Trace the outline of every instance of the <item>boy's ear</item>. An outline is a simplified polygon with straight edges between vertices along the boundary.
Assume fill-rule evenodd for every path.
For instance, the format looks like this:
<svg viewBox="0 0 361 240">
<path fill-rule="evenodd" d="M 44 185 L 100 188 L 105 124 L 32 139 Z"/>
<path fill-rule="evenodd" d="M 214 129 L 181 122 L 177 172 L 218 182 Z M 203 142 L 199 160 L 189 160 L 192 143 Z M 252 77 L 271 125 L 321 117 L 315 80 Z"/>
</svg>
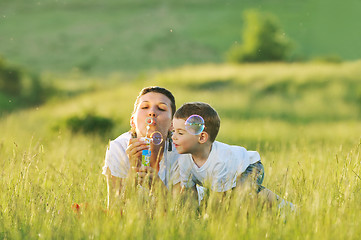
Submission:
<svg viewBox="0 0 361 240">
<path fill-rule="evenodd" d="M 207 141 L 209 137 L 208 133 L 203 131 L 203 133 L 202 131 L 199 135 L 199 139 L 198 142 L 202 144 L 207 142 Z"/>
</svg>

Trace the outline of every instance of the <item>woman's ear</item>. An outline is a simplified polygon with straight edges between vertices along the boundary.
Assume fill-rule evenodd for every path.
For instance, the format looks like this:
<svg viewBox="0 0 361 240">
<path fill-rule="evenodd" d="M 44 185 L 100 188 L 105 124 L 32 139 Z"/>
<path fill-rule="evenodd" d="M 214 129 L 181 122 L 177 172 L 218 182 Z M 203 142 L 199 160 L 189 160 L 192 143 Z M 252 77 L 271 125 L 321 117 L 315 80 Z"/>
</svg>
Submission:
<svg viewBox="0 0 361 240">
<path fill-rule="evenodd" d="M 172 132 L 174 128 L 173 125 L 173 121 L 171 121 L 171 125 L 170 126 L 169 131 Z"/>
<path fill-rule="evenodd" d="M 130 124 L 131 128 L 135 130 L 136 128 L 134 121 L 134 115 L 132 115 L 130 119 Z"/>
<path fill-rule="evenodd" d="M 203 131 L 203 133 L 202 131 L 199 135 L 199 139 L 198 142 L 202 144 L 207 142 L 207 141 L 209 137 L 208 133 Z"/>
</svg>

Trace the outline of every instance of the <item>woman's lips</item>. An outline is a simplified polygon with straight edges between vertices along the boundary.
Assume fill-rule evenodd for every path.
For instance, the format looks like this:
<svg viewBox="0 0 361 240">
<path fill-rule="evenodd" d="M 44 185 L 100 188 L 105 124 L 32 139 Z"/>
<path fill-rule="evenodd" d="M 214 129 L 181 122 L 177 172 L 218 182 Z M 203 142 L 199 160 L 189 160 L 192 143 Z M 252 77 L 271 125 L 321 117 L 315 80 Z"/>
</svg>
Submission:
<svg viewBox="0 0 361 240">
<path fill-rule="evenodd" d="M 155 126 L 156 124 L 156 119 L 151 117 L 147 117 L 149 118 L 146 118 L 146 124 L 150 126 Z"/>
</svg>

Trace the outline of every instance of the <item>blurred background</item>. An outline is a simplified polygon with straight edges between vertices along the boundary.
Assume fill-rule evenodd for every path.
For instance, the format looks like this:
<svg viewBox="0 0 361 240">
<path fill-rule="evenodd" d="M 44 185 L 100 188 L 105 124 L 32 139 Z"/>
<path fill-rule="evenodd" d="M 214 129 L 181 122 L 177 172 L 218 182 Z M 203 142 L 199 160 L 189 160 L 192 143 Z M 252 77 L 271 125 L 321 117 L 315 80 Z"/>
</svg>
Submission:
<svg viewBox="0 0 361 240">
<path fill-rule="evenodd" d="M 90 0 L 85 2 L 80 0 L 1 0 L 0 8 L 0 114 L 16 109 L 43 103 L 54 96 L 65 95 L 72 95 L 97 87 L 108 87 L 120 82 L 138 79 L 149 79 L 153 73 L 186 65 L 193 65 L 231 62 L 240 64 L 250 62 L 281 62 L 290 63 L 321 62 L 336 63 L 354 61 L 360 58 L 361 50 L 361 34 L 358 14 L 361 8 L 361 2 L 357 0 L 348 0 L 344 2 L 333 0 L 302 1 L 266 0 L 229 0 L 225 1 L 205 0 L 166 1 L 162 0 L 112 0 L 100 1 Z"/>
<path fill-rule="evenodd" d="M 245 25 L 244 12 L 251 9 L 270 14 L 277 19 L 281 33 L 293 41 L 292 48 L 287 60 L 292 61 L 306 61 L 318 58 L 331 58 L 335 60 L 355 60 L 360 58 L 361 50 L 359 14 L 361 7 L 361 2 L 357 0 L 349 0 L 342 2 L 334 0 L 298 1 L 272 0 L 230 0 L 224 1 L 206 0 L 186 0 L 181 2 L 173 0 L 108 0 L 104 1 L 58 0 L 2 0 L 0 4 L 0 55 L 9 61 L 38 72 L 52 72 L 61 73 L 71 71 L 75 69 L 90 74 L 107 74 L 111 72 L 125 72 L 129 73 L 174 67 L 186 64 L 195 64 L 209 62 L 218 63 L 226 61 L 225 54 L 231 46 L 245 41 L 241 35 Z"/>
</svg>

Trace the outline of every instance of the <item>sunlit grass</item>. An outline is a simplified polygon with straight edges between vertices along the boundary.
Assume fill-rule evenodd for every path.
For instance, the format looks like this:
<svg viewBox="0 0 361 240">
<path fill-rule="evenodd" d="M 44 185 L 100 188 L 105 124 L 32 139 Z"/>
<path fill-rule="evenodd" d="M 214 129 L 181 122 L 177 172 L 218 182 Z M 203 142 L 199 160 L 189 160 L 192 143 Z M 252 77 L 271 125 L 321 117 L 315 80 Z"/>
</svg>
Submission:
<svg viewBox="0 0 361 240">
<path fill-rule="evenodd" d="M 0 119 L 0 190 L 0 239 L 47 239 L 51 238 L 74 239 L 80 238 L 101 239 L 128 238 L 167 239 L 235 239 L 239 238 L 272 239 L 358 239 L 361 234 L 361 167 L 360 162 L 361 126 L 356 97 L 344 98 L 350 87 L 359 87 L 358 63 L 348 63 L 335 68 L 331 65 L 295 65 L 215 66 L 186 67 L 158 75 L 151 79 L 123 83 L 118 87 L 80 94 L 72 98 L 56 99 L 42 106 L 9 114 Z M 106 209 L 107 193 L 105 177 L 100 174 L 108 141 L 129 129 L 129 120 L 135 98 L 142 86 L 161 85 L 170 89 L 176 95 L 178 108 L 184 101 L 203 101 L 211 103 L 221 116 L 221 127 L 218 140 L 231 144 L 241 145 L 260 152 L 266 173 L 264 182 L 265 186 L 297 206 L 297 212 L 291 212 L 287 209 L 269 208 L 252 196 L 239 193 L 222 201 L 212 194 L 206 205 L 197 206 L 196 202 L 182 200 L 171 196 L 162 197 L 156 189 L 151 196 L 147 191 L 136 190 L 131 185 L 122 196 L 117 206 L 110 210 Z M 73 134 L 66 128 L 53 128 L 61 121 L 75 115 L 81 115 L 89 111 L 116 120 L 116 126 L 108 136 L 79 134 Z M 273 79 L 272 74 L 290 79 L 279 90 L 279 79 Z M 233 79 L 228 85 L 214 85 L 214 79 Z M 79 211 L 71 207 L 74 202 L 80 205 Z M 269 96 L 264 91 L 267 85 Z M 295 92 L 285 94 L 289 89 Z M 317 71 L 321 77 L 317 79 Z M 294 94 L 300 96 L 296 100 Z M 247 111 L 254 109 L 252 114 Z"/>
</svg>

